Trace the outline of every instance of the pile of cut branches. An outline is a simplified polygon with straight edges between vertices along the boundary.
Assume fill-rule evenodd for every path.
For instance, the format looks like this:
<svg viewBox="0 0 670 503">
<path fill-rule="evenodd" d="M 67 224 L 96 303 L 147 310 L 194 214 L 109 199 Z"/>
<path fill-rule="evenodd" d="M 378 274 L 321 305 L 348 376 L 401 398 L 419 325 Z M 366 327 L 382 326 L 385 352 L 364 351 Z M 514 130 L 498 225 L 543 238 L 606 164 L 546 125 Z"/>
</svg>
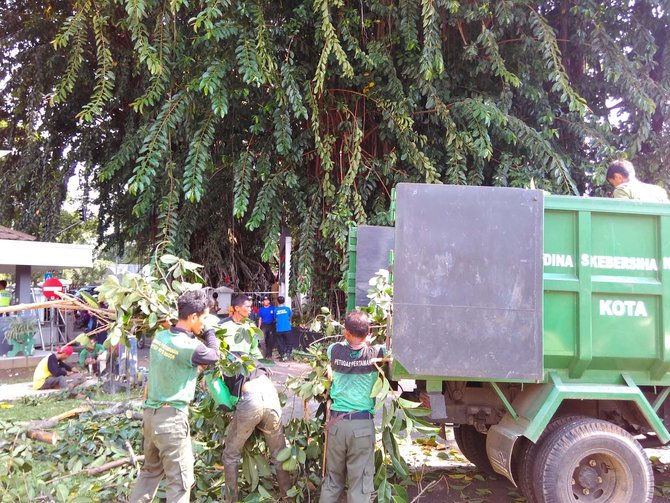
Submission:
<svg viewBox="0 0 670 503">
<path fill-rule="evenodd" d="M 13 500 L 72 502 L 107 501 L 125 501 L 136 477 L 141 453 L 141 423 L 137 409 L 126 408 L 111 415 L 102 415 L 92 411 L 78 411 L 79 415 L 41 423 L 40 428 L 24 424 L 0 424 L 0 463 L 8 467 L 7 474 L 0 473 L 0 488 Z M 309 372 L 288 380 L 286 392 L 279 393 L 283 399 L 303 400 L 303 418 L 292 418 L 285 426 L 288 447 L 278 455 L 283 467 L 294 475 L 294 483 L 289 496 L 299 502 L 317 500 L 323 475 L 324 421 L 329 384 L 326 374 L 328 344 L 338 340 L 342 332 L 342 325 L 324 308 L 312 325 L 312 330 L 321 332 L 324 337 L 296 356 L 309 365 Z M 182 292 L 201 285 L 186 282 L 187 277 L 199 278 L 197 265 L 171 256 L 164 256 L 154 262 L 155 274 L 148 276 L 128 275 L 120 279 L 110 277 L 99 289 L 100 299 L 109 305 L 104 311 L 93 299 L 86 299 L 92 308 L 111 313 L 106 324 L 111 336 L 120 339 L 140 330 L 153 331 L 161 328 L 161 322 L 175 318 L 177 297 Z M 436 430 L 423 419 L 429 411 L 394 394 L 385 374 L 381 371 L 373 390 L 381 420 L 376 458 L 377 471 L 375 481 L 378 502 L 408 502 L 407 487 L 411 483 L 409 469 L 398 449 L 400 436 L 418 430 L 434 434 Z M 220 411 L 209 393 L 199 390 L 191 410 L 191 426 L 196 459 L 195 470 L 196 480 L 192 495 L 199 502 L 220 501 L 225 480 L 220 463 L 230 416 Z M 245 447 L 241 465 L 240 490 L 246 502 L 278 500 L 278 492 L 262 434 L 254 434 Z M 377 341 L 386 341 L 386 321 L 390 308 L 390 287 L 384 273 L 372 280 L 370 313 L 374 321 Z M 216 371 L 223 373 L 251 371 L 258 362 L 251 359 L 228 359 L 224 343 L 224 355 Z M 28 430 L 48 431 L 58 441 L 54 444 L 32 441 Z M 252 337 L 253 329 L 238 336 Z M 218 334 L 225 344 L 225 333 Z"/>
<path fill-rule="evenodd" d="M 3 495 L 3 501 L 62 502 L 122 501 L 144 457 L 136 454 L 141 451 L 141 422 L 138 418 L 139 403 L 112 403 L 84 402 L 81 406 L 49 419 L 29 423 L 0 421 L 0 464 L 4 467 L 0 474 L 0 491 Z M 44 401 L 55 399 L 52 395 L 38 400 L 31 398 L 31 405 L 38 406 Z"/>
</svg>

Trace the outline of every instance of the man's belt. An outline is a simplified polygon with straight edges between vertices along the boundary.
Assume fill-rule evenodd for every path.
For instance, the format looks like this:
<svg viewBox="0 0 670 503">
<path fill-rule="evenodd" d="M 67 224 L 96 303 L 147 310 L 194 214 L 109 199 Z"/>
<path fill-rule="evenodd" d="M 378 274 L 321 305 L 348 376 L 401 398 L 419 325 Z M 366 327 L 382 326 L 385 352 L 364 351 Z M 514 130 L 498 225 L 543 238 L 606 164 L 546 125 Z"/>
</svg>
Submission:
<svg viewBox="0 0 670 503">
<path fill-rule="evenodd" d="M 344 412 L 332 410 L 330 415 L 334 418 L 338 418 L 338 420 L 372 419 L 374 417 L 373 414 L 368 411 L 354 411 Z"/>
</svg>

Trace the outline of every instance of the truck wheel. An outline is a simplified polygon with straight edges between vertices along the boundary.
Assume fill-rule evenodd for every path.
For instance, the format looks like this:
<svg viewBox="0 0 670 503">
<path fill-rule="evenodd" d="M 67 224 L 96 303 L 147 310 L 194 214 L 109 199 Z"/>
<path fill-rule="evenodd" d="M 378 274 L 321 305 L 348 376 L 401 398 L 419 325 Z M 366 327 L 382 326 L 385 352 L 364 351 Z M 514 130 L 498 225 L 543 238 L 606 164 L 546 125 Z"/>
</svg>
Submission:
<svg viewBox="0 0 670 503">
<path fill-rule="evenodd" d="M 454 428 L 454 437 L 459 449 L 463 455 L 481 471 L 488 474 L 493 474 L 494 472 L 487 455 L 486 450 L 486 435 L 479 432 L 474 426 L 468 425 L 463 425 Z"/>
<path fill-rule="evenodd" d="M 586 419 L 582 416 L 569 415 L 556 418 L 549 423 L 536 443 L 533 443 L 527 439 L 523 438 L 522 443 L 516 455 L 516 460 L 512 462 L 515 469 L 514 476 L 520 490 L 526 499 L 526 503 L 539 503 L 542 501 L 536 495 L 534 489 L 534 471 L 537 454 L 544 440 L 555 431 L 569 422 Z"/>
<path fill-rule="evenodd" d="M 579 419 L 568 422 L 548 436 L 540 445 L 535 462 L 536 497 L 546 503 L 574 503 L 574 501 L 596 503 L 651 503 L 653 495 L 653 475 L 650 462 L 641 446 L 631 435 L 621 428 L 605 421 L 593 419 Z"/>
</svg>

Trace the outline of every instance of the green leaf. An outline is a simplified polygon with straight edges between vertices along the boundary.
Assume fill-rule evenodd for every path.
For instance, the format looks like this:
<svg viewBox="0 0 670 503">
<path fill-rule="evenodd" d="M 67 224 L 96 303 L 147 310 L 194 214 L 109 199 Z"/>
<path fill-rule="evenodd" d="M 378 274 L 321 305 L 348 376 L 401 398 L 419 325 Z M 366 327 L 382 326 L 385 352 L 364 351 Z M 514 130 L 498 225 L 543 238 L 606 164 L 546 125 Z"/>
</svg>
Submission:
<svg viewBox="0 0 670 503">
<path fill-rule="evenodd" d="M 99 308 L 99 305 L 97 301 L 88 293 L 82 290 L 79 293 L 86 302 L 87 303 L 91 306 L 95 308 Z"/>
<path fill-rule="evenodd" d="M 421 403 L 419 402 L 410 401 L 399 397 L 398 401 L 399 405 L 403 408 L 414 409 L 421 407 Z"/>
<path fill-rule="evenodd" d="M 294 471 L 298 469 L 298 462 L 295 457 L 292 457 L 282 463 L 282 468 L 287 471 L 290 472 Z"/>
<path fill-rule="evenodd" d="M 102 465 L 106 462 L 107 458 L 104 454 L 95 458 L 91 463 L 86 466 L 89 468 L 94 468 L 98 467 Z"/>
<path fill-rule="evenodd" d="M 277 459 L 279 462 L 283 462 L 288 460 L 292 455 L 292 447 L 286 447 L 282 449 L 281 449 L 277 455 Z"/>
<path fill-rule="evenodd" d="M 161 256 L 159 260 L 164 264 L 169 265 L 173 265 L 179 262 L 179 258 L 173 255 L 169 254 L 166 254 Z"/>
<path fill-rule="evenodd" d="M 375 382 L 373 386 L 372 390 L 370 393 L 370 397 L 372 398 L 376 398 L 380 393 L 381 392 L 384 385 L 384 380 L 382 376 L 379 376 Z"/>
<path fill-rule="evenodd" d="M 62 502 L 66 502 L 69 495 L 70 494 L 69 489 L 65 484 L 61 483 L 56 486 L 56 496 L 58 500 Z"/>
</svg>

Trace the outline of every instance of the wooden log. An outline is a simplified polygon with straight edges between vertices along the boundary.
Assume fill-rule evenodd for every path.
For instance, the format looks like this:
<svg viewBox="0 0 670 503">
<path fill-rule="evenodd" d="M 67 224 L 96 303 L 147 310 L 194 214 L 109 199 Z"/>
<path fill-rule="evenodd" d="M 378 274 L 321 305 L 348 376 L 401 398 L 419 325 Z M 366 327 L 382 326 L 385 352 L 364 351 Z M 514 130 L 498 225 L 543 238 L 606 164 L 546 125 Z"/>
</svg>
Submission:
<svg viewBox="0 0 670 503">
<path fill-rule="evenodd" d="M 61 309 L 66 309 L 69 307 L 72 309 L 81 309 L 78 307 L 72 306 L 68 303 L 64 303 L 61 301 L 51 301 L 49 302 L 36 303 L 22 304 L 14 305 L 0 308 L 0 314 L 11 313 L 29 310 L 44 308 L 51 308 L 53 307 Z"/>
<path fill-rule="evenodd" d="M 48 420 L 57 422 L 71 417 L 83 413 L 88 412 L 91 410 L 90 406 L 82 406 L 75 408 L 55 416 L 54 416 Z"/>
<path fill-rule="evenodd" d="M 128 457 L 117 460 L 104 464 L 99 467 L 91 468 L 85 470 L 86 474 L 90 476 L 96 475 L 118 467 L 123 466 L 127 464 L 133 464 L 140 461 L 144 461 L 144 455 L 140 455 L 135 458 Z"/>
<path fill-rule="evenodd" d="M 90 406 L 80 406 L 48 419 L 33 422 L 28 425 L 27 429 L 29 432 L 32 431 L 46 430 L 52 428 L 57 425 L 60 421 L 80 414 L 91 410 Z"/>
<path fill-rule="evenodd" d="M 54 308 L 64 310 L 85 310 L 90 311 L 103 318 L 111 319 L 115 319 L 116 315 L 115 311 L 101 308 L 96 308 L 75 298 L 69 297 L 51 301 L 35 303 L 18 304 L 0 308 L 0 314 L 17 312 L 45 308 L 43 309 Z"/>
<path fill-rule="evenodd" d="M 129 402 L 119 402 L 100 411 L 93 412 L 90 417 L 97 417 L 95 418 L 113 416 L 124 414 L 128 410 L 132 408 L 133 404 Z"/>
<path fill-rule="evenodd" d="M 133 463 L 136 464 L 140 461 L 144 461 L 145 455 L 141 455 L 136 457 L 128 457 L 109 462 L 98 467 L 85 469 L 65 474 L 46 481 L 46 484 L 51 484 L 57 481 L 69 478 L 76 475 L 85 474 L 90 476 L 99 474 L 124 465 Z"/>
<path fill-rule="evenodd" d="M 54 445 L 58 442 L 58 438 L 55 432 L 36 430 L 32 430 L 27 433 L 28 437 L 34 440 Z"/>
</svg>

